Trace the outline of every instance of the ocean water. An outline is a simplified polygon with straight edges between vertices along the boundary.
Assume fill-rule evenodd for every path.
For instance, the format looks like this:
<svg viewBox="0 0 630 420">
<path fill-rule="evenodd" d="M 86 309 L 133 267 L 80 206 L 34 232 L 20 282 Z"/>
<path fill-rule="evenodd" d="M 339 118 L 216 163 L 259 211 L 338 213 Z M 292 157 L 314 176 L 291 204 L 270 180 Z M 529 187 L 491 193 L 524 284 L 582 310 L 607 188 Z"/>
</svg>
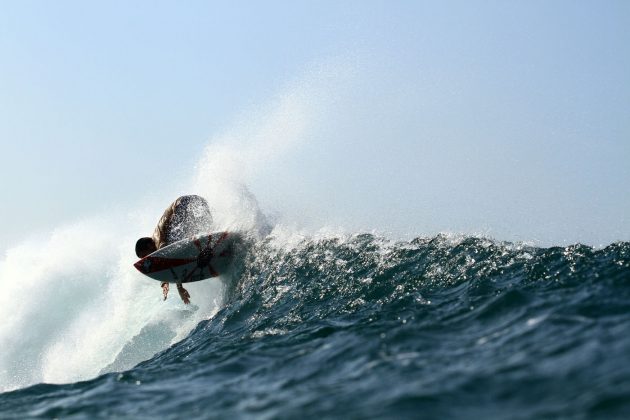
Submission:
<svg viewBox="0 0 630 420">
<path fill-rule="evenodd" d="M 29 293 L 20 306 L 15 295 L 0 302 L 4 319 L 0 334 L 0 418 L 484 418 L 527 419 L 550 418 L 630 418 L 630 243 L 616 243 L 597 249 L 581 245 L 545 248 L 502 242 L 487 238 L 439 235 L 402 242 L 371 234 L 302 236 L 280 241 L 273 233 L 247 243 L 231 275 L 190 286 L 193 305 L 186 307 L 174 296 L 161 303 L 159 286 L 131 272 L 128 252 L 119 267 L 87 291 L 81 278 L 103 271 L 73 260 L 69 269 L 50 262 L 40 274 L 28 272 L 23 285 Z M 49 289 L 40 290 L 41 279 L 53 277 L 61 297 L 55 297 Z M 19 265 L 19 250 L 5 259 L 5 274 Z M 71 229 L 50 240 L 50 247 L 74 234 Z M 83 299 L 72 294 L 79 287 Z"/>
</svg>

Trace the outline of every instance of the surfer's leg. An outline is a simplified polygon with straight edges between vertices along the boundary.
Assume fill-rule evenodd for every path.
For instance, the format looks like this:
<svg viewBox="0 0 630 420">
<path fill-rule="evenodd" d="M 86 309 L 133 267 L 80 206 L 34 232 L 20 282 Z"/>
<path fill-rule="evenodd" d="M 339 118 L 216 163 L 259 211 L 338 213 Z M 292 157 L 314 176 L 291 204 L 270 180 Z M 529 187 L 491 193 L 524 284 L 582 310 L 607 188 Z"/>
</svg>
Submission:
<svg viewBox="0 0 630 420">
<path fill-rule="evenodd" d="M 184 288 L 183 287 L 181 283 L 177 283 L 177 289 L 182 300 L 185 304 L 189 304 L 190 302 L 190 296 L 187 290 Z"/>
<path fill-rule="evenodd" d="M 168 282 L 164 282 L 160 284 L 162 285 L 161 286 L 163 291 L 163 300 L 166 300 L 167 298 L 168 293 L 169 289 L 169 284 Z"/>
</svg>

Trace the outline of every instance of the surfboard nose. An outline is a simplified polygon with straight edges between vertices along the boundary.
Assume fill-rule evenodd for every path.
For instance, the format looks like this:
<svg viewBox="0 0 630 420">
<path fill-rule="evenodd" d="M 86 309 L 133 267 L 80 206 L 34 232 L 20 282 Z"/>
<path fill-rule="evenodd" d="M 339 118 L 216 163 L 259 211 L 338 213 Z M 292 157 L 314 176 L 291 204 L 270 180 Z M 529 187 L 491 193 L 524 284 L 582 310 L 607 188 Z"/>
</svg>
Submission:
<svg viewBox="0 0 630 420">
<path fill-rule="evenodd" d="M 134 267 L 139 271 L 144 274 L 148 274 L 150 267 L 150 260 L 143 258 L 134 263 Z"/>
</svg>

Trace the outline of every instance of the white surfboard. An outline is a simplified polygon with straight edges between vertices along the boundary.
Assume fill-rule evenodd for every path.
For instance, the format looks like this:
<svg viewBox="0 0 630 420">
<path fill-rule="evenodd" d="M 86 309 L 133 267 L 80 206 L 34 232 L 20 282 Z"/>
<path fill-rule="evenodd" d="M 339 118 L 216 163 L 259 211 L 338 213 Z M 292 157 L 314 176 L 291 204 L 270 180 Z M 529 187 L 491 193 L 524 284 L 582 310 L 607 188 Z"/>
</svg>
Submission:
<svg viewBox="0 0 630 420">
<path fill-rule="evenodd" d="M 215 232 L 199 235 L 170 244 L 137 261 L 134 265 L 140 272 L 151 278 L 161 282 L 178 283 L 186 283 L 198 281 L 221 275 L 230 268 L 237 244 L 242 240 L 242 234 L 235 232 Z"/>
</svg>

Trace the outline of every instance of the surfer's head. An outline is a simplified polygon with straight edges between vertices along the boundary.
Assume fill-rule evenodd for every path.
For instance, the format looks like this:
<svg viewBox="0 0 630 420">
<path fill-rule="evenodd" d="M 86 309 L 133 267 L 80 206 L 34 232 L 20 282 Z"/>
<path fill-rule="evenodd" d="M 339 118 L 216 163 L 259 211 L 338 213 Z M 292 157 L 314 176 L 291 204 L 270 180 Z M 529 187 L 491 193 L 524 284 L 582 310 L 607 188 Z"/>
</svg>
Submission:
<svg viewBox="0 0 630 420">
<path fill-rule="evenodd" d="M 136 254 L 139 258 L 143 258 L 148 255 L 157 250 L 156 246 L 152 238 L 148 237 L 141 237 L 136 243 L 135 250 Z"/>
</svg>

